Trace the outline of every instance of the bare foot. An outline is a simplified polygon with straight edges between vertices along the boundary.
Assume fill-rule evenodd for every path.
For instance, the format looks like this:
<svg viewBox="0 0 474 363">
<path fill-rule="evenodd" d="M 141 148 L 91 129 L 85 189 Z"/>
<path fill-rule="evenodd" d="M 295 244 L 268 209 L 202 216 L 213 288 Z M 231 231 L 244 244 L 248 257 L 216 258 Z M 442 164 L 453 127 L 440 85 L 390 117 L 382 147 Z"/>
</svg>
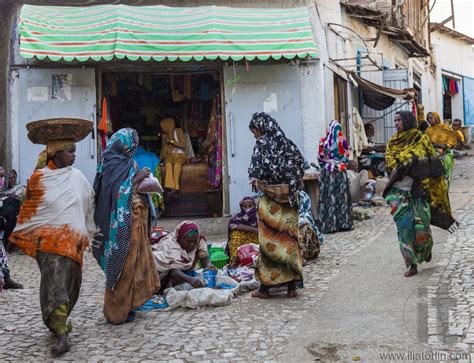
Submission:
<svg viewBox="0 0 474 363">
<path fill-rule="evenodd" d="M 417 274 L 418 270 L 417 272 L 417 267 L 416 265 L 414 266 L 410 266 L 410 267 L 404 274 L 405 277 L 410 277 L 416 274 Z"/>
<path fill-rule="evenodd" d="M 252 297 L 263 299 L 268 299 L 272 296 L 270 294 L 266 293 L 262 293 L 261 291 L 257 290 L 252 293 Z"/>
<path fill-rule="evenodd" d="M 6 278 L 5 277 L 4 282 L 5 282 L 4 289 L 23 289 L 23 285 L 19 283 L 18 283 L 10 277 Z"/>
<path fill-rule="evenodd" d="M 298 295 L 296 290 L 288 290 L 287 297 L 290 298 L 296 298 Z"/>
<path fill-rule="evenodd" d="M 69 320 L 67 323 L 67 333 L 68 335 L 72 332 L 73 328 L 72 322 Z"/>
<path fill-rule="evenodd" d="M 432 254 L 430 251 L 430 253 L 427 257 L 425 261 L 428 262 L 430 262 L 432 259 Z"/>
<path fill-rule="evenodd" d="M 60 335 L 57 342 L 52 348 L 51 351 L 52 356 L 54 357 L 58 357 L 66 352 L 70 350 L 69 344 L 68 344 L 66 335 Z"/>
</svg>

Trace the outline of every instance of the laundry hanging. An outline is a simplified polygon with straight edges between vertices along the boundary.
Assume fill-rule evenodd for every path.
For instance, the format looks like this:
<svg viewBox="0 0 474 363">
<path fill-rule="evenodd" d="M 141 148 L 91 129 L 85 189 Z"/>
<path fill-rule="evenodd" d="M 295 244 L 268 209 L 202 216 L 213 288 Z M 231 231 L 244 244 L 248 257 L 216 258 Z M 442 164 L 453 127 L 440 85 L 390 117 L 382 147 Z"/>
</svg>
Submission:
<svg viewBox="0 0 474 363">
<path fill-rule="evenodd" d="M 451 96 L 455 95 L 459 93 L 459 85 L 458 80 L 451 78 L 450 78 L 443 76 L 443 92 L 445 95 L 449 95 Z"/>
</svg>

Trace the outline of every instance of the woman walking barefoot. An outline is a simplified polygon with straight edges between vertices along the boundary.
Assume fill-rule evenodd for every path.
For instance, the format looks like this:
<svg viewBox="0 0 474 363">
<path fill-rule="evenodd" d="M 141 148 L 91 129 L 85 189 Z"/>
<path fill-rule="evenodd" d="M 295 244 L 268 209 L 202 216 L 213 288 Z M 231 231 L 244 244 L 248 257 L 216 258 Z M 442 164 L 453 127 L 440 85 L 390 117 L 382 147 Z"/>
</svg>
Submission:
<svg viewBox="0 0 474 363">
<path fill-rule="evenodd" d="M 93 217 L 93 189 L 83 174 L 72 166 L 75 160 L 75 140 L 64 139 L 49 141 L 38 162 L 37 168 L 30 178 L 27 186 L 25 202 L 21 206 L 16 228 L 8 240 L 22 249 L 24 253 L 36 258 L 41 273 L 40 294 L 41 307 L 44 324 L 59 338 L 51 351 L 54 358 L 70 350 L 66 335 L 72 330 L 72 325 L 68 318 L 78 300 L 82 279 L 83 252 L 96 233 Z"/>
<path fill-rule="evenodd" d="M 296 288 L 303 288 L 302 255 L 299 242 L 298 192 L 303 189 L 304 160 L 296 145 L 290 140 L 285 135 L 274 118 L 263 112 L 253 114 L 249 127 L 256 140 L 249 170 L 250 183 L 263 194 L 259 199 L 258 210 L 258 236 L 260 252 L 255 275 L 261 284 L 259 290 L 255 291 L 252 296 L 265 299 L 271 297 L 270 293 L 286 290 L 289 298 L 297 297 Z"/>
<path fill-rule="evenodd" d="M 393 218 L 397 226 L 401 252 L 407 268 L 404 277 L 410 277 L 416 274 L 418 264 L 431 261 L 433 243 L 430 226 L 432 224 L 444 229 L 449 229 L 455 227 L 457 223 L 452 216 L 443 167 L 439 159 L 435 157 L 435 151 L 428 137 L 417 129 L 417 121 L 410 111 L 400 111 L 395 116 L 395 125 L 398 132 L 388 141 L 386 156 L 386 167 L 390 175 L 390 179 L 384 192 L 384 196 L 391 207 Z"/>
</svg>

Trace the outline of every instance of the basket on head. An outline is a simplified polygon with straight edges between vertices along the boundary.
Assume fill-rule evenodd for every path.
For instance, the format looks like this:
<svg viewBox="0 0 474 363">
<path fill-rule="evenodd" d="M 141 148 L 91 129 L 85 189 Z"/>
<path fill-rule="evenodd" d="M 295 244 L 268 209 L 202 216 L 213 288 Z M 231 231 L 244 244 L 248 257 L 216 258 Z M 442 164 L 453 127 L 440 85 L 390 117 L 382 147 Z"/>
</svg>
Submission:
<svg viewBox="0 0 474 363">
<path fill-rule="evenodd" d="M 75 142 L 78 142 L 84 139 L 93 129 L 93 124 L 90 120 L 71 118 L 56 118 L 54 119 L 48 119 L 31 122 L 26 125 L 29 140 L 35 144 L 46 144 L 52 140 L 71 139 Z"/>
</svg>

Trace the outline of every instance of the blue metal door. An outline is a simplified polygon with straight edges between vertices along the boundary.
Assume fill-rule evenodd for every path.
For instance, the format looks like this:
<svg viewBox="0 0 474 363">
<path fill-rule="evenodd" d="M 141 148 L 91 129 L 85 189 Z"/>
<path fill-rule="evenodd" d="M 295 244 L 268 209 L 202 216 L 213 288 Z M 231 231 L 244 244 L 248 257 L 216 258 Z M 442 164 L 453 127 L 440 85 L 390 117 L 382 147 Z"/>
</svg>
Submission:
<svg viewBox="0 0 474 363">
<path fill-rule="evenodd" d="M 250 131 L 248 126 L 253 113 L 261 111 L 269 112 L 276 119 L 285 133 L 300 149 L 302 145 L 302 131 L 300 105 L 299 73 L 298 67 L 285 64 L 279 65 L 251 65 L 248 70 L 244 67 L 224 67 L 226 118 L 226 135 L 230 184 L 229 188 L 230 212 L 234 213 L 239 210 L 239 202 L 243 197 L 252 193 L 251 189 L 248 183 L 248 169 L 255 142 L 254 138 Z"/>
<path fill-rule="evenodd" d="M 474 79 L 469 77 L 463 77 L 463 84 L 464 106 L 464 124 L 471 126 L 471 130 L 474 134 Z"/>
</svg>

